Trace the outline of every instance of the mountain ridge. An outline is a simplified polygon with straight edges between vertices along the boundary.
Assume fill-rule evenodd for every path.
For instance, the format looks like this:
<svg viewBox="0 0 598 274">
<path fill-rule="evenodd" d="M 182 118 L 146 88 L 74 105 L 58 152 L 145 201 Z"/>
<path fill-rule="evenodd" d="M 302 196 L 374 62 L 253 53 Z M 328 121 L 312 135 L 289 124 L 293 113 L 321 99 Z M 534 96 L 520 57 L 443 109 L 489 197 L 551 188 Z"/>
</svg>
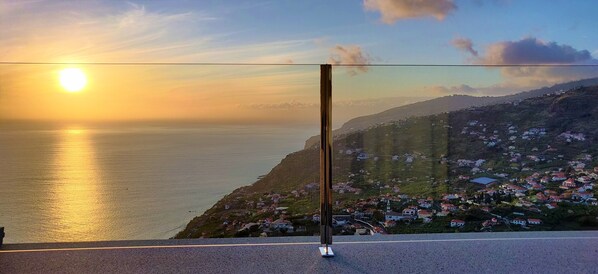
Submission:
<svg viewBox="0 0 598 274">
<path fill-rule="evenodd" d="M 526 178 L 533 173 L 547 174 L 555 170 L 572 170 L 566 166 L 585 162 L 590 168 L 598 164 L 598 102 L 598 86 L 585 87 L 515 102 L 470 108 L 446 113 L 412 118 L 382 125 L 344 135 L 334 142 L 333 183 L 335 198 L 339 203 L 334 209 L 336 213 L 378 197 L 393 197 L 398 193 L 416 197 L 437 199 L 458 189 L 475 190 L 475 186 L 469 182 L 468 176 L 490 176 L 504 180 Z M 191 220 L 185 229 L 178 234 L 176 238 L 203 237 L 230 237 L 242 231 L 250 231 L 254 225 L 268 219 L 285 218 L 309 228 L 306 235 L 317 232 L 308 218 L 317 213 L 318 203 L 319 151 L 317 147 L 311 147 L 288 155 L 266 175 L 251 185 L 239 188 L 223 198 L 202 215 Z M 548 186 L 554 189 L 560 189 L 558 184 Z"/>
<path fill-rule="evenodd" d="M 501 96 L 487 96 L 479 97 L 468 95 L 450 95 L 410 104 L 389 109 L 375 114 L 357 117 L 350 120 L 343 124 L 340 128 L 333 130 L 333 136 L 338 137 L 353 132 L 366 129 L 373 126 L 409 118 L 436 114 L 474 107 L 504 103 L 527 99 L 565 90 L 576 88 L 574 87 L 598 85 L 598 77 L 584 79 L 557 84 L 549 87 L 544 87 L 532 90 L 519 92 L 514 94 Z M 319 144 L 319 135 L 308 138 L 305 143 L 304 149 Z"/>
</svg>

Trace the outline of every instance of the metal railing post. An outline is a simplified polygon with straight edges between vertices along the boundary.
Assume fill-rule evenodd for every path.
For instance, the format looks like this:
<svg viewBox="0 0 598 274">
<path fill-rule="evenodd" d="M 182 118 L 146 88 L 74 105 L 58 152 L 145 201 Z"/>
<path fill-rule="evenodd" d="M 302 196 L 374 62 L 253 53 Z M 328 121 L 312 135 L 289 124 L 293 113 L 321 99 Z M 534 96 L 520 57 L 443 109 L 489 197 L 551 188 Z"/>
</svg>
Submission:
<svg viewBox="0 0 598 274">
<path fill-rule="evenodd" d="M 332 67 L 330 64 L 320 65 L 321 71 L 321 83 L 320 88 L 321 101 L 320 105 L 321 109 L 320 159 L 320 226 L 321 244 L 320 251 L 322 256 L 327 257 L 335 256 L 330 246 L 332 243 L 332 131 L 331 127 L 332 95 Z"/>
</svg>

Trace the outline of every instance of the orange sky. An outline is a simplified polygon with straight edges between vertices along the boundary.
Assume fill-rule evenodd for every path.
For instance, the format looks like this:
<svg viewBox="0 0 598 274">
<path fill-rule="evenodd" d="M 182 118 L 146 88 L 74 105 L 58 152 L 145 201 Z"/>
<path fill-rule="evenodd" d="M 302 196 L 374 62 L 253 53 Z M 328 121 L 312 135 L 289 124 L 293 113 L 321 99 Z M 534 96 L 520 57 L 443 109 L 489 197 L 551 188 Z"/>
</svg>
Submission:
<svg viewBox="0 0 598 274">
<path fill-rule="evenodd" d="M 461 26 L 460 21 L 475 18 L 480 10 L 497 17 L 496 8 L 526 12 L 528 8 L 515 5 L 459 8 L 431 12 L 416 6 L 396 6 L 394 10 L 381 9 L 386 0 L 349 3 L 328 1 L 313 1 L 313 5 L 322 5 L 324 14 L 314 14 L 314 9 L 302 9 L 300 2 L 267 2 L 256 4 L 252 1 L 172 4 L 168 1 L 151 1 L 139 4 L 115 1 L 22 1 L 0 0 L 0 61 L 70 63 L 111 62 L 154 62 L 265 63 L 288 64 L 275 66 L 137 66 L 95 65 L 73 66 L 82 69 L 88 77 L 88 85 L 80 93 L 68 93 L 58 84 L 58 72 L 68 65 L 44 65 L 0 64 L 0 119 L 85 120 L 131 120 L 180 119 L 219 122 L 286 122 L 319 123 L 319 66 L 287 66 L 292 63 L 460 63 L 518 63 L 521 56 L 507 56 L 504 52 L 515 52 L 530 48 L 535 52 L 546 51 L 551 53 L 533 62 L 544 63 L 573 54 L 573 59 L 592 64 L 598 62 L 587 49 L 588 45 L 568 36 L 573 30 L 561 33 L 581 46 L 575 48 L 566 44 L 533 38 L 526 33 L 515 33 L 496 42 L 492 33 L 482 28 L 461 33 L 445 30 Z M 596 68 L 584 69 L 523 68 L 519 69 L 435 67 L 335 67 L 333 81 L 333 119 L 337 125 L 353 117 L 375 113 L 407 103 L 457 93 L 476 95 L 500 95 L 596 75 Z M 521 25 L 534 29 L 536 22 L 522 19 Z M 262 20 L 270 15 L 280 15 L 274 21 Z M 300 24 L 292 16 L 311 19 Z M 486 43 L 485 48 L 474 43 L 475 38 Z M 291 13 L 286 10 L 287 6 L 296 6 Z M 579 32 L 591 24 L 581 24 Z"/>
</svg>

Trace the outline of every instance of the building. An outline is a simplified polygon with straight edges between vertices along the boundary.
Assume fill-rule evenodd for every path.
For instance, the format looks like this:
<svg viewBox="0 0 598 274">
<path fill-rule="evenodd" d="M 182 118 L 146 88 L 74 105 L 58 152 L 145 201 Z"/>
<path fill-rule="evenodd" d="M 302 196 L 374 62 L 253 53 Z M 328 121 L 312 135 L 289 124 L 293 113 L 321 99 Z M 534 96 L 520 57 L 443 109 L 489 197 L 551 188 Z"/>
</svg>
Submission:
<svg viewBox="0 0 598 274">
<path fill-rule="evenodd" d="M 454 220 L 451 220 L 450 225 L 452 227 L 463 227 L 465 225 L 465 221 L 456 219 L 452 219 Z"/>
<path fill-rule="evenodd" d="M 514 219 L 510 222 L 513 224 L 514 224 L 522 226 L 525 226 L 527 223 L 525 219 L 517 218 Z"/>
<path fill-rule="evenodd" d="M 492 185 L 497 182 L 499 181 L 497 180 L 492 178 L 484 177 L 480 177 L 470 180 L 470 182 L 474 183 L 487 187 Z"/>
<path fill-rule="evenodd" d="M 402 211 L 403 216 L 404 215 L 411 216 L 415 216 L 417 214 L 417 210 L 412 208 L 407 208 Z"/>
<path fill-rule="evenodd" d="M 528 218 L 527 221 L 528 224 L 533 225 L 538 225 L 542 224 L 542 220 L 540 219 Z"/>
<path fill-rule="evenodd" d="M 420 209 L 419 211 L 418 209 L 417 215 L 418 213 L 418 218 L 427 218 L 432 217 L 432 212 L 428 210 L 426 210 Z"/>
</svg>

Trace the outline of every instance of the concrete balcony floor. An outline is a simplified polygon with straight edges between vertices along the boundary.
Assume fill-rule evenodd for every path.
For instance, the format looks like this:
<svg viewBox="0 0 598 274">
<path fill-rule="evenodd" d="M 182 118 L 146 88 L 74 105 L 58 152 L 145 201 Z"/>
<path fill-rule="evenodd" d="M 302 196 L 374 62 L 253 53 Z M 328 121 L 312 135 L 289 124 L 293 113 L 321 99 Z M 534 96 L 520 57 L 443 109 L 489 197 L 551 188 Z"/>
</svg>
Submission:
<svg viewBox="0 0 598 274">
<path fill-rule="evenodd" d="M 359 236 L 338 236 L 334 238 L 333 250 L 337 256 L 330 258 L 322 258 L 318 250 L 319 237 L 249 238 L 174 240 L 128 241 L 72 243 L 24 244 L 5 244 L 0 250 L 0 273 L 212 273 L 440 273 L 598 273 L 598 231 L 578 231 L 574 232 L 531 232 L 436 234 Z"/>
</svg>

